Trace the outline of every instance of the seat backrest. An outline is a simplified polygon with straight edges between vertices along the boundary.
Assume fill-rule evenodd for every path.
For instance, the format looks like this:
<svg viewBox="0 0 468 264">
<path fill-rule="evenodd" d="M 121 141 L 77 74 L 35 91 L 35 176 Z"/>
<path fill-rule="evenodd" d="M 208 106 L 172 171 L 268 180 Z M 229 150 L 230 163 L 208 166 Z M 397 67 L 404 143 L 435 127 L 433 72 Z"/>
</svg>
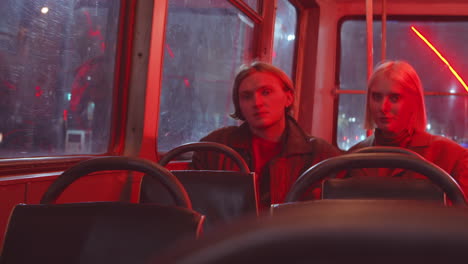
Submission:
<svg viewBox="0 0 468 264">
<path fill-rule="evenodd" d="M 353 153 L 349 154 L 330 158 L 314 165 L 302 174 L 295 182 L 286 196 L 285 202 L 293 202 L 298 201 L 305 191 L 315 184 L 322 181 L 330 175 L 337 171 L 361 168 L 399 168 L 413 171 L 423 175 L 442 190 L 453 205 L 468 207 L 468 200 L 465 194 L 456 180 L 441 168 L 427 161 L 415 156 L 411 155 L 396 153 Z"/>
<path fill-rule="evenodd" d="M 429 181 L 425 179 L 395 178 L 389 177 L 368 177 L 354 177 L 343 179 L 328 179 L 323 182 L 322 189 L 322 199 L 388 199 L 411 200 L 423 200 L 444 203 L 445 199 L 445 195 L 441 189 Z"/>
<path fill-rule="evenodd" d="M 235 263 L 325 263 L 330 264 L 355 263 L 364 264 L 385 263 L 414 264 L 465 263 L 468 244 L 468 209 L 461 207 L 446 207 L 442 205 L 420 201 L 358 200 L 317 200 L 317 201 L 283 204 L 279 206 L 293 206 L 276 212 L 273 216 L 242 220 L 228 228 L 219 229 L 195 241 L 182 241 L 172 248 L 167 250 L 156 258 L 151 263 L 213 264 L 218 263 L 228 264 Z"/>
<path fill-rule="evenodd" d="M 12 212 L 5 237 L 5 241 L 0 261 L 1 264 L 31 263 L 146 263 L 149 258 L 181 238 L 188 237 L 196 238 L 201 227 L 203 219 L 201 215 L 190 210 L 178 207 L 168 207 L 151 204 L 135 204 L 99 202 L 95 203 L 61 204 L 17 205 Z"/>
<path fill-rule="evenodd" d="M 248 214 L 258 214 L 258 199 L 255 184 L 254 173 L 249 173 L 230 171 L 184 170 L 186 171 L 172 171 L 185 188 L 192 202 L 193 210 L 194 210 L 206 216 L 204 230 L 208 230 L 215 225 L 229 222 L 241 216 Z M 174 204 L 173 200 L 161 183 L 149 177 L 144 176 L 141 183 L 140 194 L 140 203 L 156 203 L 164 205 Z"/>
</svg>

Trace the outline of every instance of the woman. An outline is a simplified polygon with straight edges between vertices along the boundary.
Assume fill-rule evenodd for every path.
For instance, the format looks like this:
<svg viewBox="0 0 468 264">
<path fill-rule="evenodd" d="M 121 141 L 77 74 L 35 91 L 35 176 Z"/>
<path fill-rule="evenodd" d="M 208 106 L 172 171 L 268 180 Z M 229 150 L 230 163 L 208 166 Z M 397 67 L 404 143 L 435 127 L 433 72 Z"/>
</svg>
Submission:
<svg viewBox="0 0 468 264">
<path fill-rule="evenodd" d="M 419 154 L 429 161 L 439 166 L 456 179 L 464 191 L 468 194 L 468 150 L 447 138 L 430 134 L 425 132 L 426 122 L 425 105 L 422 84 L 414 68 L 405 61 L 388 61 L 378 65 L 369 80 L 368 86 L 365 125 L 365 129 L 375 129 L 374 134 L 351 148 L 349 153 L 361 148 L 372 146 L 390 146 L 406 148 Z M 410 171 L 404 171 L 400 169 L 385 169 L 371 170 L 367 169 L 365 172 L 381 176 L 389 175 L 393 176 L 422 177 Z"/>
</svg>

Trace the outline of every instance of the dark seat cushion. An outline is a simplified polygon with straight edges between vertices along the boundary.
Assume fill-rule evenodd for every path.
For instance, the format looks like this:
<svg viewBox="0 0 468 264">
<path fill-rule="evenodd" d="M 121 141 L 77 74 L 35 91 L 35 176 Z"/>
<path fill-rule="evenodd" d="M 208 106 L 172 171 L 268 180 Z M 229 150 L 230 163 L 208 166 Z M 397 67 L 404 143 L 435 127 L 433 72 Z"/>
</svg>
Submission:
<svg viewBox="0 0 468 264">
<path fill-rule="evenodd" d="M 201 225 L 202 215 L 186 209 L 149 204 L 101 203 L 90 203 L 47 205 L 17 205 L 11 215 L 6 234 L 1 263 L 133 263 L 144 263 L 154 254 L 183 237 L 196 237 Z"/>
<path fill-rule="evenodd" d="M 323 182 L 322 197 L 324 199 L 389 199 L 412 200 L 419 200 L 434 201 L 444 203 L 445 197 L 441 189 L 427 180 L 423 179 L 396 178 L 388 177 L 351 177 L 353 178 L 339 179 L 328 179 Z"/>
<path fill-rule="evenodd" d="M 151 263 L 213 264 L 218 263 L 280 263 L 323 263 L 332 264 L 355 263 L 414 264 L 465 263 L 467 259 L 466 249 L 468 245 L 468 209 L 460 207 L 449 207 L 425 201 L 353 200 L 319 200 L 307 202 L 300 202 L 278 205 L 284 209 L 279 210 L 272 216 L 253 219 L 245 219 L 227 228 L 220 229 L 205 236 L 197 241 L 184 241 L 173 248 L 166 251 Z"/>
<path fill-rule="evenodd" d="M 186 171 L 171 171 L 183 185 L 189 195 L 194 210 L 206 216 L 205 225 L 204 230 L 209 229 L 213 226 L 222 223 L 226 223 L 246 214 L 257 214 L 258 208 L 254 178 L 254 173 L 245 173 L 230 171 L 184 170 Z M 162 184 L 152 178 L 144 176 L 142 180 L 140 191 L 140 203 L 156 203 L 164 205 L 171 205 L 175 203 Z"/>
</svg>

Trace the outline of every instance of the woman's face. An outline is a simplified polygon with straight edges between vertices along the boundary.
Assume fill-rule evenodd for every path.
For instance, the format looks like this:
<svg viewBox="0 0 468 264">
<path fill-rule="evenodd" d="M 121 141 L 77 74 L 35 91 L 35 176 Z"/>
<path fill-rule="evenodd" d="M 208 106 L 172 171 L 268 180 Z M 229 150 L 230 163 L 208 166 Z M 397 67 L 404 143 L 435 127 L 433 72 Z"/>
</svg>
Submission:
<svg viewBox="0 0 468 264">
<path fill-rule="evenodd" d="M 414 107 L 415 99 L 406 89 L 396 82 L 394 81 L 383 78 L 384 79 L 377 80 L 370 89 L 369 105 L 371 114 L 376 125 L 380 129 L 385 133 L 391 135 L 397 135 L 407 128 L 414 125 L 409 122 L 414 122 L 413 118 L 414 114 Z"/>
</svg>

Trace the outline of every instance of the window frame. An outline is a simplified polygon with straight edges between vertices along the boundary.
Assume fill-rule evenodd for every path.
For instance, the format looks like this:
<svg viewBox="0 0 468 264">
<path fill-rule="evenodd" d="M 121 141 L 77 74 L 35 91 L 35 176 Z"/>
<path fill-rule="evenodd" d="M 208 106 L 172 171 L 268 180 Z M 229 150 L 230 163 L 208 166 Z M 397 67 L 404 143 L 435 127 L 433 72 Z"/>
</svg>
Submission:
<svg viewBox="0 0 468 264">
<path fill-rule="evenodd" d="M 137 0 L 120 0 L 120 7 L 116 11 L 119 15 L 117 30 L 117 41 L 116 45 L 113 84 L 113 94 L 112 101 L 110 135 L 108 147 L 106 153 L 98 154 L 77 154 L 50 156 L 39 156 L 19 158 L 0 158 L 0 177 L 5 176 L 46 172 L 63 170 L 81 161 L 95 157 L 114 155 L 122 154 L 124 149 L 125 129 L 125 125 L 127 121 L 127 112 L 128 92 L 130 84 L 130 78 L 133 40 L 135 25 L 135 17 Z"/>
<path fill-rule="evenodd" d="M 341 56 L 341 29 L 344 22 L 351 20 L 366 21 L 366 17 L 364 13 L 363 15 L 347 15 L 340 18 L 337 24 L 336 39 L 337 39 L 336 52 L 336 61 L 335 82 L 333 93 L 335 97 L 334 101 L 333 114 L 334 119 L 333 126 L 333 144 L 342 151 L 348 151 L 339 148 L 338 141 L 338 125 L 339 105 L 340 95 L 344 94 L 355 95 L 361 94 L 365 96 L 367 92 L 366 89 L 362 90 L 346 90 L 340 89 L 340 73 L 342 65 L 340 60 Z M 468 17 L 459 15 L 454 16 L 442 15 L 416 15 L 407 14 L 403 15 L 386 15 L 386 22 L 393 21 L 439 21 L 443 22 L 456 21 L 464 21 L 468 22 Z M 446 92 L 440 92 L 424 91 L 424 97 L 429 96 L 468 96 L 468 93 L 464 92 L 458 92 L 454 93 Z M 382 15 L 373 15 L 373 22 L 377 21 L 382 23 Z M 366 131 L 367 136 L 371 135 L 372 131 Z M 387 51 L 388 49 L 388 44 L 389 40 L 387 37 Z M 388 26 L 387 28 L 387 35 L 388 33 Z M 367 72 L 363 73 L 367 75 Z"/>
</svg>

